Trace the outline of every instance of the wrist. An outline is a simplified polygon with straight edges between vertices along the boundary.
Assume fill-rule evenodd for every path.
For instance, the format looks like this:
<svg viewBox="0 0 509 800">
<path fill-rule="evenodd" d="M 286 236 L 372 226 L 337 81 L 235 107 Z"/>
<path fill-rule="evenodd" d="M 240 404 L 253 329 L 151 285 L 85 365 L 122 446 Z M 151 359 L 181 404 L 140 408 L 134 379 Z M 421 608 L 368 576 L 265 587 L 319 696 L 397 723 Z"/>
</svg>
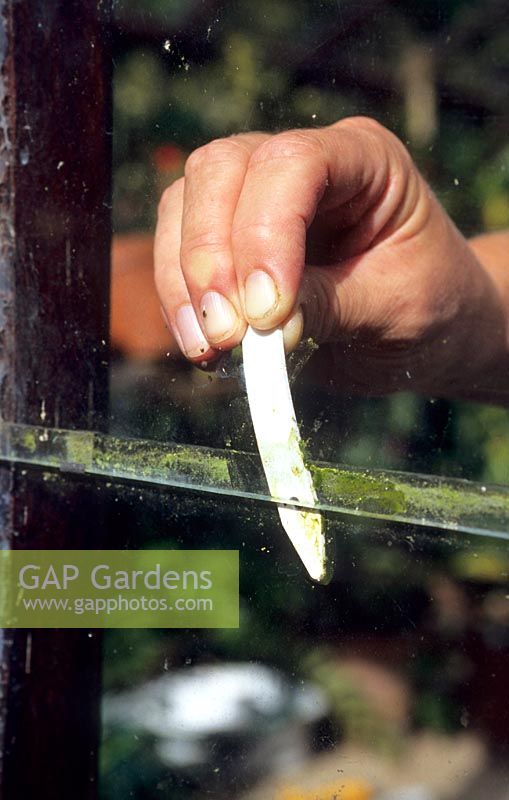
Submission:
<svg viewBox="0 0 509 800">
<path fill-rule="evenodd" d="M 442 376 L 440 383 L 440 394 L 448 398 L 505 404 L 509 403 L 509 322 L 508 318 L 509 304 L 509 282 L 499 242 L 497 252 L 491 237 L 480 237 L 468 242 L 458 234 L 461 244 L 456 242 L 455 253 L 458 259 L 456 266 L 464 277 L 463 294 L 453 326 L 450 367 Z"/>
</svg>

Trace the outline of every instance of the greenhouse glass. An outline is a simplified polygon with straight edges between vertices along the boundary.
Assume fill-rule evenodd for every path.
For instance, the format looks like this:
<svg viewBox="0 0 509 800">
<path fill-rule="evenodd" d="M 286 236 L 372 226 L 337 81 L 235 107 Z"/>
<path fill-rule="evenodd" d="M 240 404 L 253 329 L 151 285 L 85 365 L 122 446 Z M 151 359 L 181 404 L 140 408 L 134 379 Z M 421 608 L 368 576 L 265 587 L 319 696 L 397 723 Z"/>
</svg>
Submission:
<svg viewBox="0 0 509 800">
<path fill-rule="evenodd" d="M 231 550 L 240 552 L 239 627 L 207 628 L 5 629 L 2 640 L 0 797 L 105 800 L 461 800 L 509 800 L 509 713 L 506 684 L 509 656 L 509 414 L 504 404 L 456 401 L 404 391 L 384 395 L 352 390 L 328 378 L 315 343 L 305 341 L 288 358 L 288 370 L 304 453 L 335 562 L 329 585 L 311 582 L 281 523 L 258 455 L 238 347 L 204 370 L 184 360 L 161 317 L 153 277 L 152 247 L 158 201 L 165 187 L 182 175 L 188 153 L 211 140 L 240 132 L 324 126 L 354 114 L 374 117 L 400 137 L 453 220 L 465 236 L 509 227 L 507 117 L 509 22 L 502 2 L 389 3 L 384 0 L 257 0 L 161 0 L 102 2 L 39 2 L 36 9 L 3 0 L 3 91 L 0 304 L 0 512 L 3 550 Z"/>
</svg>

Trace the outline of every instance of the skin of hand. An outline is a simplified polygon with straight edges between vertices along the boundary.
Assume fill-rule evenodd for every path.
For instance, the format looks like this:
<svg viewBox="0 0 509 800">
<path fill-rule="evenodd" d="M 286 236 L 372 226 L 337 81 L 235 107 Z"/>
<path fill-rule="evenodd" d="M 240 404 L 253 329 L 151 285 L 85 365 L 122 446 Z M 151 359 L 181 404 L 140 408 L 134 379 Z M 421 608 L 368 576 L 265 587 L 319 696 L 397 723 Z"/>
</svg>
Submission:
<svg viewBox="0 0 509 800">
<path fill-rule="evenodd" d="M 155 245 L 155 278 L 163 312 L 184 354 L 195 363 L 209 362 L 241 341 L 248 323 L 264 331 L 283 326 L 287 349 L 292 349 L 304 335 L 320 342 L 320 371 L 338 390 L 367 394 L 382 394 L 405 389 L 440 396 L 496 401 L 508 398 L 509 377 L 508 318 L 509 301 L 508 234 L 467 241 L 453 224 L 418 171 L 403 144 L 393 134 L 372 119 L 355 116 L 321 129 L 293 130 L 277 134 L 251 133 L 213 141 L 190 154 L 183 177 L 165 191 L 160 202 Z"/>
</svg>

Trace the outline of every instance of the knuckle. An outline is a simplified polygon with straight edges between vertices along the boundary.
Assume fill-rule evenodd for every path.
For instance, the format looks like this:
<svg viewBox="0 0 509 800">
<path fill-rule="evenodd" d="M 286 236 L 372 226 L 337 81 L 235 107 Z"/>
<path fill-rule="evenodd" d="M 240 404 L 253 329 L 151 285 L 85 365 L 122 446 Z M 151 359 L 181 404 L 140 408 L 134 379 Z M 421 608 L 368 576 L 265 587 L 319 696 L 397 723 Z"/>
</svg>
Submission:
<svg viewBox="0 0 509 800">
<path fill-rule="evenodd" d="M 370 329 L 377 318 L 376 311 L 373 307 L 376 302 L 364 283 L 353 275 L 347 280 L 336 288 L 335 297 L 337 304 L 337 312 L 336 316 L 337 322 L 336 332 L 345 333 L 356 335 L 362 330 Z"/>
<path fill-rule="evenodd" d="M 279 228 L 276 228 L 270 221 L 254 221 L 240 225 L 234 226 L 232 230 L 232 238 L 235 246 L 240 246 L 248 241 L 250 246 L 259 250 L 264 250 L 278 234 Z"/>
<path fill-rule="evenodd" d="M 251 164 L 257 164 L 276 159 L 295 158 L 317 158 L 322 154 L 322 150 L 320 142 L 315 132 L 302 130 L 292 130 L 276 135 L 259 145 L 251 157 Z"/>
<path fill-rule="evenodd" d="M 380 136 L 385 136 L 390 132 L 378 121 L 371 117 L 360 115 L 347 117 L 336 123 L 333 127 L 353 127 L 360 131 L 363 130 L 367 130 Z"/>
<path fill-rule="evenodd" d="M 338 297 L 335 285 L 333 280 L 326 270 L 315 268 L 310 275 L 305 275 L 301 289 L 301 296 L 304 308 L 304 317 L 306 324 L 306 332 L 319 342 L 325 342 L 334 339 L 337 334 L 340 314 Z"/>
<path fill-rule="evenodd" d="M 231 137 L 229 138 L 221 138 L 213 140 L 193 151 L 188 158 L 185 165 L 185 174 L 188 175 L 200 171 L 204 168 L 239 159 L 247 159 L 248 152 L 245 144 L 239 138 Z"/>
<path fill-rule="evenodd" d="M 402 165 L 407 166 L 411 163 L 411 158 L 406 147 L 398 137 L 379 122 L 373 118 L 360 116 L 360 117 L 349 118 L 354 122 L 358 124 L 360 130 L 364 131 L 374 136 L 377 140 L 391 155 L 396 157 Z"/>
<path fill-rule="evenodd" d="M 207 157 L 207 145 L 203 145 L 192 152 L 187 158 L 185 164 L 184 172 L 186 177 L 193 172 L 201 168 Z"/>
<path fill-rule="evenodd" d="M 374 159 L 381 166 L 377 173 L 381 176 L 385 174 L 385 179 L 392 184 L 393 193 L 400 194 L 405 192 L 409 178 L 415 170 L 410 154 L 401 140 L 392 132 L 375 119 L 365 116 L 356 116 L 346 118 L 335 124 L 335 129 L 347 131 L 363 140 Z"/>
<path fill-rule="evenodd" d="M 246 222 L 241 225 L 234 225 L 232 229 L 232 239 L 237 242 L 240 239 L 247 239 L 264 244 L 270 240 L 274 233 L 274 226 L 267 222 L 252 221 L 254 222 Z"/>
<path fill-rule="evenodd" d="M 198 256 L 217 256 L 224 253 L 227 249 L 227 244 L 224 239 L 211 231 L 202 231 L 185 236 L 181 242 L 180 254 L 182 265 L 188 265 L 191 261 L 196 260 Z"/>
<path fill-rule="evenodd" d="M 157 211 L 158 219 L 163 218 L 176 204 L 182 195 L 184 183 L 184 179 L 182 178 L 177 180 L 164 190 L 159 201 Z"/>
<path fill-rule="evenodd" d="M 252 139 L 253 135 L 240 133 L 241 134 L 233 134 L 226 139 L 218 140 L 229 146 L 229 152 L 236 155 L 246 162 L 248 160 L 253 150 Z"/>
<path fill-rule="evenodd" d="M 285 261 L 291 252 L 293 257 L 302 250 L 302 258 L 304 258 L 305 224 L 301 216 L 286 214 L 278 216 L 277 220 L 265 215 L 240 223 L 234 223 L 231 236 L 233 250 L 240 255 L 247 252 L 256 253 L 258 258 L 267 258 L 273 261 Z M 291 251 L 287 250 L 289 243 L 292 243 Z"/>
<path fill-rule="evenodd" d="M 332 126 L 339 130 L 350 131 L 351 134 L 358 136 L 366 140 L 371 150 L 376 151 L 380 158 L 393 153 L 395 149 L 404 149 L 404 147 L 398 138 L 393 134 L 379 122 L 371 117 L 363 116 L 352 116 L 344 119 Z"/>
</svg>

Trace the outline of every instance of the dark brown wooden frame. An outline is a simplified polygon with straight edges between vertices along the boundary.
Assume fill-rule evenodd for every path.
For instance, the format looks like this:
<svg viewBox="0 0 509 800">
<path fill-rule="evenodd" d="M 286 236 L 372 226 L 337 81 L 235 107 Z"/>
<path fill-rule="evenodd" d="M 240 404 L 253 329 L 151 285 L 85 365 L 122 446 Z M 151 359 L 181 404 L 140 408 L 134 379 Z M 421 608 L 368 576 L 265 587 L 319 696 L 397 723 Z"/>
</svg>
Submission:
<svg viewBox="0 0 509 800">
<path fill-rule="evenodd" d="M 107 348 L 109 286 L 111 123 L 110 109 L 109 0 L 0 0 L 0 410 L 5 420 L 75 428 L 101 428 L 105 421 L 108 371 Z M 100 684 L 100 639 L 96 632 L 86 631 L 7 631 L 1 640 L 0 729 L 0 797 L 10 800 L 96 798 Z M 99 507 L 87 507 L 87 513 L 75 513 L 92 499 L 73 479 L 44 480 L 43 473 L 0 465 L 0 547 L 60 549 L 97 546 Z"/>
</svg>

